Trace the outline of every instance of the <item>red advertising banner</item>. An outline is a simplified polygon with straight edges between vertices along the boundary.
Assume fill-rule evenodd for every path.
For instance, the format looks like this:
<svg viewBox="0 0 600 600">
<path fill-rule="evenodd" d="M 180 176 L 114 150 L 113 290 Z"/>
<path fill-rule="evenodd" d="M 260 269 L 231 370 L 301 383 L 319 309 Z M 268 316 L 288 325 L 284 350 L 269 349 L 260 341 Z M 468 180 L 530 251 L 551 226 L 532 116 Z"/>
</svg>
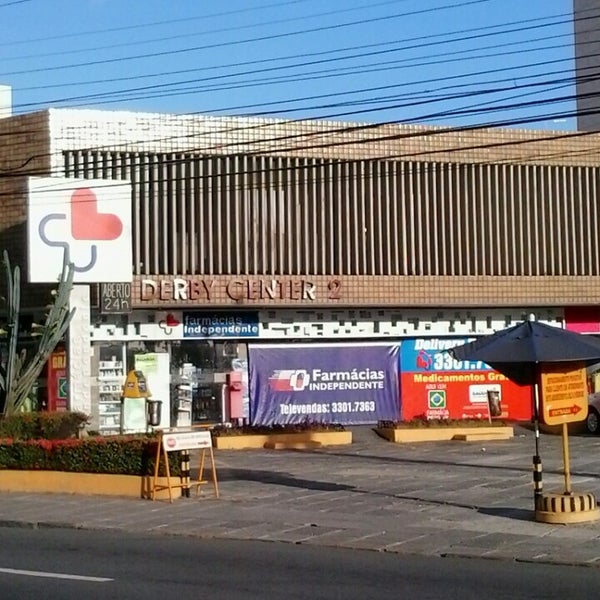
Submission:
<svg viewBox="0 0 600 600">
<path fill-rule="evenodd" d="M 529 420 L 532 414 L 531 390 L 530 386 L 519 386 L 482 362 L 456 360 L 445 350 L 466 343 L 468 339 L 432 339 L 402 340 L 400 358 L 401 416 L 402 420 L 410 420 L 417 417 L 458 419 L 471 418 L 478 419 L 491 417 L 513 420 Z"/>
<path fill-rule="evenodd" d="M 48 363 L 47 376 L 47 385 L 48 407 L 49 411 L 67 411 L 67 359 L 65 350 L 55 350 L 50 356 Z"/>
<path fill-rule="evenodd" d="M 596 334 L 600 333 L 600 307 L 596 306 L 591 306 L 587 307 L 566 307 L 564 312 L 565 322 L 565 327 L 567 330 L 574 331 L 578 333 L 591 333 Z"/>
</svg>

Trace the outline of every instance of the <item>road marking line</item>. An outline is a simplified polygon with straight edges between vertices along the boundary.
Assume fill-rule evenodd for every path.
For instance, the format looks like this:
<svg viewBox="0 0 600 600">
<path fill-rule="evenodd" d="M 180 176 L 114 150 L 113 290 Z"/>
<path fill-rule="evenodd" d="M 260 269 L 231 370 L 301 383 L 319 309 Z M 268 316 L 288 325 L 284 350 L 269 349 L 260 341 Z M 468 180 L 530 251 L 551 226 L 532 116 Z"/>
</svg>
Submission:
<svg viewBox="0 0 600 600">
<path fill-rule="evenodd" d="M 46 572 L 15 569 L 7 568 L 0 568 L 0 573 L 38 577 L 84 581 L 95 582 L 105 582 L 114 581 L 113 579 L 109 578 L 77 575 L 69 574 Z"/>
</svg>

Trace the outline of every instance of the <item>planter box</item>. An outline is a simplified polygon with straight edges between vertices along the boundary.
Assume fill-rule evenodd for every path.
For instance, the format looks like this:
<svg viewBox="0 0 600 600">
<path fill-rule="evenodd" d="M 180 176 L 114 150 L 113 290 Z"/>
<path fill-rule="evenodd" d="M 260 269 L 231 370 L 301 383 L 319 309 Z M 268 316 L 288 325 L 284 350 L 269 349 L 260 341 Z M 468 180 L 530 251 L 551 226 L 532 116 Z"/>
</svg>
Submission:
<svg viewBox="0 0 600 600">
<path fill-rule="evenodd" d="M 495 427 L 469 427 L 403 428 L 375 428 L 376 433 L 389 441 L 397 443 L 409 443 L 433 441 L 449 441 L 453 440 L 468 441 L 501 440 L 511 439 L 514 435 L 514 431 L 512 427 L 506 426 L 499 426 Z"/>
<path fill-rule="evenodd" d="M 260 434 L 217 436 L 213 438 L 213 446 L 217 449 L 233 450 L 244 449 L 255 449 L 268 447 L 274 449 L 299 448 L 312 448 L 331 445 L 344 445 L 352 443 L 352 433 L 348 431 L 314 432 L 308 432 L 272 434 Z"/>
<path fill-rule="evenodd" d="M 93 495 L 124 496 L 142 498 L 149 498 L 152 480 L 151 476 L 139 476 L 104 474 L 78 473 L 56 471 L 28 470 L 14 470 L 2 469 L 0 473 L 0 492 L 52 493 Z M 168 499 L 168 490 L 162 490 L 156 493 L 156 499 Z M 178 487 L 172 490 L 175 497 L 179 497 L 182 493 Z M 160 485 L 166 485 L 166 476 L 158 479 Z"/>
</svg>

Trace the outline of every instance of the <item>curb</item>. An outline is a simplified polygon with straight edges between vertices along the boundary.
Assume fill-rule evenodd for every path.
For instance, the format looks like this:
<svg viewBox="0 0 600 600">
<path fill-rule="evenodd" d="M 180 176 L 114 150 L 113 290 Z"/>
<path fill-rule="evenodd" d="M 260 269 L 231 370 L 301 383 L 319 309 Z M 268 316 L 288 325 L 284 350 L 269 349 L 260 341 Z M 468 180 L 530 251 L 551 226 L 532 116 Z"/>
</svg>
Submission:
<svg viewBox="0 0 600 600">
<path fill-rule="evenodd" d="M 297 541 L 270 539 L 258 539 L 239 538 L 229 535 L 222 536 L 218 535 L 207 535 L 153 530 L 132 532 L 121 527 L 101 526 L 94 526 L 64 522 L 4 520 L 0 519 L 0 528 L 17 528 L 34 530 L 53 529 L 63 529 L 131 533 L 137 535 L 160 535 L 172 537 L 193 537 L 205 540 L 211 539 L 234 542 L 239 541 L 249 541 L 267 543 L 279 543 L 297 545 L 305 545 L 305 541 Z M 492 556 L 460 551 L 435 553 L 421 552 L 403 552 L 382 548 L 376 548 L 354 547 L 350 544 L 342 546 L 324 543 L 322 547 L 336 548 L 347 550 L 386 553 L 401 556 L 435 556 L 440 558 L 474 560 L 475 559 L 493 561 L 512 562 L 516 563 L 575 567 L 600 568 L 600 561 L 594 562 L 567 560 L 559 560 L 551 558 L 524 558 L 505 556 Z"/>
</svg>

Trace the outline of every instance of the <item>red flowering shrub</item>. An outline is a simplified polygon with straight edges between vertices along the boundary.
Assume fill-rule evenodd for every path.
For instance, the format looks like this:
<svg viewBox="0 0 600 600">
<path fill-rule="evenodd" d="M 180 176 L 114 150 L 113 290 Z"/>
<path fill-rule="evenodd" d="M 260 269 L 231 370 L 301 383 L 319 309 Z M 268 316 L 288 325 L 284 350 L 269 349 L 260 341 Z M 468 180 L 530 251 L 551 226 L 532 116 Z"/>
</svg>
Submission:
<svg viewBox="0 0 600 600">
<path fill-rule="evenodd" d="M 153 475 L 157 444 L 156 438 L 151 436 L 121 436 L 107 438 L 99 437 L 80 439 L 51 440 L 47 439 L 31 440 L 20 440 L 4 439 L 0 440 L 0 469 L 39 470 L 52 470 L 74 472 L 99 473 L 134 475 Z M 178 453 L 168 453 L 171 475 L 179 476 L 180 471 Z M 164 466 L 161 462 L 160 474 L 164 476 L 163 470 Z"/>
<path fill-rule="evenodd" d="M 30 413 L 21 413 L 10 415 L 0 419 L 0 438 L 8 437 L 17 440 L 44 439 L 61 439 L 77 437 L 83 425 L 88 422 L 88 418 L 85 414 L 78 412 L 32 412 Z"/>
</svg>

